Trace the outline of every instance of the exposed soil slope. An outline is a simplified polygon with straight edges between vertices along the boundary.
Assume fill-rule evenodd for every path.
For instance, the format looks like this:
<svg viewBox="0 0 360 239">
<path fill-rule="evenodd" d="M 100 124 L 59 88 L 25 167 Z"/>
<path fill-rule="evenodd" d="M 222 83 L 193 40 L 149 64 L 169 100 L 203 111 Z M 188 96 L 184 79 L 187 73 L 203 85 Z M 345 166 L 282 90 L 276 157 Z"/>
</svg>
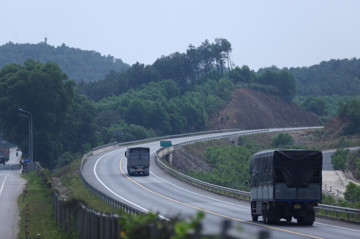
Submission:
<svg viewBox="0 0 360 239">
<path fill-rule="evenodd" d="M 233 93 L 231 102 L 226 107 L 215 114 L 209 121 L 209 127 L 214 130 L 219 129 L 230 129 L 234 128 L 249 129 L 267 128 L 290 127 L 313 126 L 317 126 L 321 125 L 320 121 L 316 115 L 307 112 L 298 107 L 296 104 L 290 101 L 286 101 L 276 96 L 245 88 L 238 88 Z"/>
</svg>

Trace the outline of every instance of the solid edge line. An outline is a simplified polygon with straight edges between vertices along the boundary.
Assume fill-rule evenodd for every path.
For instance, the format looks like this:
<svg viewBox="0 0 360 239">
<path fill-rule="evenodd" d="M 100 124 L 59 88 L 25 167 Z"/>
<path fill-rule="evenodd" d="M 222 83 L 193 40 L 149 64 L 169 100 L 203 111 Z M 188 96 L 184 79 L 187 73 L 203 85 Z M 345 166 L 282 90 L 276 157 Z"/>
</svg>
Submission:
<svg viewBox="0 0 360 239">
<path fill-rule="evenodd" d="M 0 197 L 1 197 L 4 186 L 8 176 L 10 175 L 8 173 L 5 177 L 0 189 Z"/>
<path fill-rule="evenodd" d="M 107 186 L 106 185 L 98 176 L 96 172 L 96 170 L 98 162 L 106 156 L 113 153 L 121 150 L 120 148 L 119 150 L 108 152 L 110 153 L 105 154 L 97 159 L 97 160 L 94 166 L 93 171 L 96 178 L 100 184 L 104 187 L 110 192 L 117 197 L 126 202 L 138 208 L 147 213 L 150 211 L 146 209 L 135 203 L 130 201 L 119 195 L 112 190 Z"/>
<path fill-rule="evenodd" d="M 313 238 L 320 239 L 324 239 L 321 237 L 315 236 L 297 232 L 291 231 L 284 229 L 279 228 L 261 224 L 252 222 L 250 221 L 243 220 L 218 213 L 202 208 L 198 207 L 185 203 L 179 201 L 171 198 L 149 189 L 132 179 L 128 176 L 126 175 L 121 166 L 122 164 L 123 158 L 121 158 L 119 165 L 121 172 L 125 175 L 127 179 L 145 190 L 161 197 L 179 204 L 192 208 L 208 213 L 222 217 L 236 221 L 253 225 L 255 225 L 267 228 L 292 234 L 297 235 Z"/>
</svg>

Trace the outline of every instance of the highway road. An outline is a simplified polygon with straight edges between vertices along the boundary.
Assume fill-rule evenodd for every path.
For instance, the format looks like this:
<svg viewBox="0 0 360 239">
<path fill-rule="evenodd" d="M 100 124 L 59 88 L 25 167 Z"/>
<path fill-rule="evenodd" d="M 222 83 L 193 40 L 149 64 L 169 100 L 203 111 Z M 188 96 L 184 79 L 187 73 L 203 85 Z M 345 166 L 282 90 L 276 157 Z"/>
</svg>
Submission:
<svg viewBox="0 0 360 239">
<path fill-rule="evenodd" d="M 21 176 L 21 170 L 0 170 L 0 238 L 12 239 L 16 239 L 19 229 L 18 225 L 19 219 L 19 213 L 17 203 L 18 196 L 22 193 L 24 186 L 26 182 Z M 7 164 L 19 164 L 19 159 L 20 158 L 16 157 L 15 149 L 11 149 L 10 154 L 10 158 Z"/>
<path fill-rule="evenodd" d="M 254 238 L 257 233 L 262 230 L 268 231 L 273 238 L 359 238 L 360 232 L 360 226 L 353 224 L 317 218 L 313 226 L 300 226 L 295 221 L 288 223 L 282 220 L 279 225 L 267 225 L 263 224 L 260 217 L 259 222 L 252 222 L 250 212 L 249 203 L 236 199 L 230 198 L 212 193 L 198 188 L 178 180 L 165 172 L 157 166 L 153 156 L 151 160 L 150 176 L 129 177 L 126 172 L 125 147 L 116 147 L 110 150 L 95 152 L 84 166 L 84 175 L 86 180 L 99 190 L 113 198 L 123 202 L 135 208 L 145 212 L 151 211 L 158 212 L 164 219 L 179 215 L 185 218 L 193 216 L 199 211 L 205 212 L 206 216 L 203 224 L 205 233 L 214 234 L 220 233 L 221 225 L 224 220 L 230 220 L 232 224 L 231 234 L 243 238 Z M 209 135 L 203 135 L 183 138 L 168 139 L 175 144 L 186 141 L 209 137 Z M 146 143 L 140 145 L 151 149 L 153 155 L 160 146 L 159 141 Z M 230 133 L 218 133 L 211 136 L 219 136 Z M 242 228 L 240 232 L 238 228 Z"/>
</svg>

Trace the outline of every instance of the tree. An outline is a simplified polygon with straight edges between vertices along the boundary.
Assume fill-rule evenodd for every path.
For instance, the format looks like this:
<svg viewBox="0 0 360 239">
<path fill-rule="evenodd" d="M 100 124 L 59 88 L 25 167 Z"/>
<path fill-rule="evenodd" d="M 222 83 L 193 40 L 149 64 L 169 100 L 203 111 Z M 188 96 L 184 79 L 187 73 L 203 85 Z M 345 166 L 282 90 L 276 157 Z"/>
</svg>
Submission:
<svg viewBox="0 0 360 239">
<path fill-rule="evenodd" d="M 231 43 L 227 40 L 222 38 L 216 38 L 213 47 L 214 56 L 218 70 L 220 70 L 222 76 L 224 72 L 224 67 L 226 59 L 229 63 L 228 62 L 229 69 L 231 66 L 230 56 L 230 52 L 232 51 Z"/>
<path fill-rule="evenodd" d="M 318 97 L 308 96 L 302 104 L 302 107 L 307 111 L 313 112 L 314 113 L 320 116 L 322 116 L 326 114 L 326 108 L 324 100 Z"/>
<path fill-rule="evenodd" d="M 137 62 L 130 67 L 126 72 L 126 75 L 128 79 L 129 84 L 130 85 L 128 86 L 133 88 L 138 87 L 143 84 L 146 84 L 152 81 L 157 81 L 161 80 L 161 76 L 159 72 L 153 67 L 151 65 L 147 65 L 141 64 Z"/>
<path fill-rule="evenodd" d="M 21 64 L 30 58 L 40 61 L 41 63 L 52 62 L 56 63 L 67 75 L 72 80 L 78 82 L 82 80 L 87 82 L 102 79 L 106 74 L 112 70 L 120 72 L 130 67 L 124 63 L 123 63 L 121 59 L 116 59 L 110 55 L 104 56 L 97 52 L 78 49 L 69 47 L 64 44 L 58 47 L 51 46 L 43 42 L 36 44 L 15 44 L 10 42 L 1 46 L 0 47 L 0 69 L 6 65 L 12 63 Z"/>
<path fill-rule="evenodd" d="M 176 52 L 168 56 L 163 56 L 159 58 L 154 62 L 153 67 L 158 70 L 162 77 L 162 79 L 170 79 L 175 81 L 179 86 L 181 91 L 184 91 L 187 87 L 187 80 L 192 78 L 194 74 L 189 58 L 184 53 L 180 53 Z"/>
<path fill-rule="evenodd" d="M 354 202 L 360 202 L 360 186 L 358 186 L 354 183 L 353 182 L 349 182 L 349 183 L 346 187 L 346 192 L 345 190 L 344 196 L 347 201 Z"/>
<path fill-rule="evenodd" d="M 249 67 L 244 65 L 241 68 L 237 66 L 232 70 L 229 72 L 229 76 L 234 82 L 235 83 L 250 83 L 254 82 L 256 77 L 254 71 L 251 71 Z"/>
<path fill-rule="evenodd" d="M 88 105 L 84 103 L 84 99 L 77 98 L 74 88 L 74 82 L 66 80 L 66 76 L 56 64 L 50 63 L 42 64 L 30 59 L 25 62 L 24 65 L 12 64 L 5 66 L 0 72 L 0 109 L 1 127 L 4 131 L 5 135 L 8 140 L 17 144 L 26 153 L 28 149 L 27 135 L 28 135 L 26 119 L 18 116 L 18 107 L 31 112 L 33 121 L 33 138 L 34 160 L 38 161 L 45 167 L 53 167 L 56 163 L 57 158 L 64 152 L 71 149 L 80 148 L 78 143 L 91 142 L 94 136 L 90 135 L 92 131 L 90 126 L 92 115 Z M 70 138 L 66 136 L 71 129 L 76 134 L 76 138 Z M 77 140 L 78 134 L 86 134 L 86 139 Z M 86 115 L 85 122 L 80 118 Z M 69 140 L 75 142 L 70 144 Z"/>
<path fill-rule="evenodd" d="M 360 98 L 355 98 L 346 102 L 342 102 L 339 107 L 339 116 L 343 118 L 344 120 L 348 122 L 348 124 L 344 129 L 344 133 L 347 134 L 353 134 L 360 133 Z"/>
<path fill-rule="evenodd" d="M 331 156 L 331 162 L 335 170 L 343 170 L 346 168 L 347 156 L 349 154 L 349 150 L 347 149 L 337 149 L 335 153 Z"/>
<path fill-rule="evenodd" d="M 292 144 L 294 141 L 294 139 L 287 133 L 281 133 L 279 134 L 275 137 L 274 137 L 272 141 L 272 145 L 275 147 L 279 147 Z"/>
</svg>

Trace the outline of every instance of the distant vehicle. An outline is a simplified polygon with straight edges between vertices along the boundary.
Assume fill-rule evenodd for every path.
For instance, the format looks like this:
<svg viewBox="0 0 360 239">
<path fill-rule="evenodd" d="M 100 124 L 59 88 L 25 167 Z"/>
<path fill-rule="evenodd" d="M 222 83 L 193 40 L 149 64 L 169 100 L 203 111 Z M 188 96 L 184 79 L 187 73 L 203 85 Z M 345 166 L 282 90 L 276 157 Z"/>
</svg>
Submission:
<svg viewBox="0 0 360 239">
<path fill-rule="evenodd" d="M 4 164 L 5 166 L 6 160 L 4 154 L 1 150 L 0 153 L 0 164 Z"/>
<path fill-rule="evenodd" d="M 126 152 L 125 151 L 125 155 L 127 159 L 127 171 L 130 176 L 138 174 L 139 175 L 143 175 L 148 176 L 149 174 L 150 160 L 150 149 L 146 147 L 135 147 L 131 148 L 128 148 Z"/>
<path fill-rule="evenodd" d="M 0 164 L 4 164 L 5 166 L 5 163 L 9 161 L 10 152 L 10 148 L 8 147 L 4 147 L 0 146 Z"/>
<path fill-rule="evenodd" d="M 317 206 L 322 197 L 322 165 L 323 159 L 321 151 L 299 150 L 268 150 L 259 152 L 253 155 L 250 166 L 251 180 L 251 213 L 253 221 L 258 221 L 258 216 L 262 216 L 264 224 L 277 224 L 283 218 L 290 222 L 294 216 L 297 220 L 298 224 L 305 225 L 312 225 L 315 220 L 315 213 L 314 206 Z"/>
</svg>

